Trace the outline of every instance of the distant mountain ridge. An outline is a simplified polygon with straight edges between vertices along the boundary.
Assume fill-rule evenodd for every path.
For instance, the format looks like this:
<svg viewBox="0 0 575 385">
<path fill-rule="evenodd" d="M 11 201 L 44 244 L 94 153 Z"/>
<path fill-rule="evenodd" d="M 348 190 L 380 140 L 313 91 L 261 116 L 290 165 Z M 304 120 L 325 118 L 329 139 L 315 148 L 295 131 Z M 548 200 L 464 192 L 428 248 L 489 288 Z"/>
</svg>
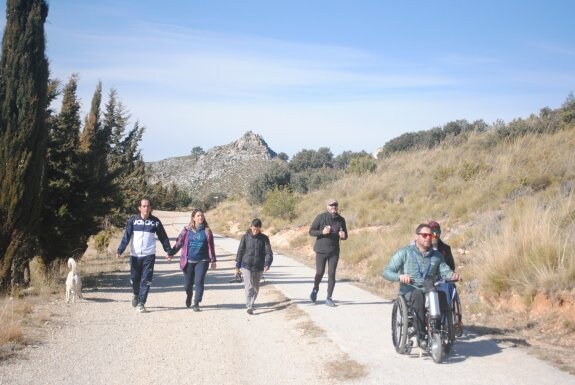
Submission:
<svg viewBox="0 0 575 385">
<path fill-rule="evenodd" d="M 146 163 L 147 168 L 151 175 L 149 182 L 153 184 L 160 182 L 164 185 L 169 185 L 173 183 L 196 197 L 203 198 L 210 194 L 243 195 L 252 180 L 266 171 L 277 157 L 276 152 L 271 149 L 263 138 L 258 134 L 248 131 L 239 139 L 229 144 L 211 148 L 198 157 L 194 155 L 168 158 L 155 162 Z"/>
</svg>

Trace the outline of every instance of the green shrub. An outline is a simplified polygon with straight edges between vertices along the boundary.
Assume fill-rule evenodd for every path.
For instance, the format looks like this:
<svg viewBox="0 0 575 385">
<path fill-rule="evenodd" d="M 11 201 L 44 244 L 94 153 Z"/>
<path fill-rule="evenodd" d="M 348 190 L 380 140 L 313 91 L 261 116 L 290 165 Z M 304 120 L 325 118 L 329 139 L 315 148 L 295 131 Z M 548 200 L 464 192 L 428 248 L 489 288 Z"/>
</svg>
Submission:
<svg viewBox="0 0 575 385">
<path fill-rule="evenodd" d="M 472 180 L 473 179 L 480 173 L 481 169 L 480 165 L 468 162 L 464 162 L 461 166 L 459 170 L 459 175 L 463 180 L 468 181 Z"/>
<path fill-rule="evenodd" d="M 111 235 L 110 231 L 106 230 L 103 230 L 94 236 L 94 246 L 98 252 L 102 253 L 106 251 L 111 239 Z"/>
<path fill-rule="evenodd" d="M 294 219 L 296 216 L 296 207 L 297 203 L 295 197 L 288 186 L 274 186 L 266 195 L 262 210 L 264 214 L 279 218 L 290 220 Z"/>
<path fill-rule="evenodd" d="M 434 175 L 433 177 L 436 182 L 443 182 L 447 180 L 450 176 L 454 174 L 455 170 L 454 171 L 453 167 L 449 167 L 439 166 L 434 171 Z"/>
<path fill-rule="evenodd" d="M 358 175 L 363 175 L 367 174 L 372 173 L 376 170 L 377 166 L 375 161 L 372 157 L 366 156 L 362 156 L 364 157 L 359 157 L 351 159 L 347 171 L 350 173 Z"/>
</svg>

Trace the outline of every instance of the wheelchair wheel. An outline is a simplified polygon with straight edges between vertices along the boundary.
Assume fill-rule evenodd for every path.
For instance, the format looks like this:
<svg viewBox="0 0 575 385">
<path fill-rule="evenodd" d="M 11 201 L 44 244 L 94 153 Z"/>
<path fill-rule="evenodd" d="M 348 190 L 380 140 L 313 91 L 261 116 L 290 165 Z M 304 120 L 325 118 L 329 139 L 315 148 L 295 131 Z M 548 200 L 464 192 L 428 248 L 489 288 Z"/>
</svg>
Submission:
<svg viewBox="0 0 575 385">
<path fill-rule="evenodd" d="M 392 330 L 392 339 L 396 352 L 400 354 L 406 354 L 409 350 L 406 343 L 408 331 L 408 310 L 406 301 L 403 296 L 399 295 L 397 299 L 394 302 L 392 313 L 392 322 L 391 326 Z"/>
<path fill-rule="evenodd" d="M 462 315 L 461 310 L 461 305 L 458 293 L 456 293 L 452 301 L 452 307 L 451 311 L 452 315 L 452 322 L 454 330 L 455 337 L 461 337 L 463 333 Z"/>
<path fill-rule="evenodd" d="M 441 363 L 444 357 L 444 347 L 442 343 L 442 336 L 436 332 L 432 332 L 429 339 L 430 341 L 430 353 L 434 362 Z"/>
<path fill-rule="evenodd" d="M 453 320 L 454 316 L 453 316 L 451 311 L 447 311 L 449 312 L 443 317 L 442 326 L 442 342 L 443 346 L 444 354 L 448 354 L 451 350 L 454 342 L 455 342 L 455 333 L 453 324 Z"/>
</svg>

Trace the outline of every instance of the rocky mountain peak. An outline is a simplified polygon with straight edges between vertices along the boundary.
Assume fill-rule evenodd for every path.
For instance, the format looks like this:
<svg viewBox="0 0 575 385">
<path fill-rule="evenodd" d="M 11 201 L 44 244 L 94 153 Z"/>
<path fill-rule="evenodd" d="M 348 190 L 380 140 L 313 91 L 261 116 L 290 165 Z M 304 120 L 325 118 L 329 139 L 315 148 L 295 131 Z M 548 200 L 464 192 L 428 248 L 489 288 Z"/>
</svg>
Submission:
<svg viewBox="0 0 575 385">
<path fill-rule="evenodd" d="M 246 151 L 255 154 L 259 153 L 268 155 L 270 159 L 276 157 L 277 155 L 274 151 L 270 149 L 265 140 L 260 135 L 255 133 L 251 131 L 247 131 L 243 136 L 236 141 L 230 145 L 237 151 Z"/>
<path fill-rule="evenodd" d="M 258 134 L 248 130 L 244 135 L 234 142 L 207 150 L 205 154 L 198 156 L 188 156 L 169 158 L 155 162 L 147 162 L 147 167 L 151 174 L 150 183 L 160 183 L 167 185 L 174 183 L 179 187 L 201 198 L 211 193 L 231 195 L 243 195 L 252 180 L 266 171 L 277 156 L 276 152 L 271 149 L 263 138 Z"/>
</svg>

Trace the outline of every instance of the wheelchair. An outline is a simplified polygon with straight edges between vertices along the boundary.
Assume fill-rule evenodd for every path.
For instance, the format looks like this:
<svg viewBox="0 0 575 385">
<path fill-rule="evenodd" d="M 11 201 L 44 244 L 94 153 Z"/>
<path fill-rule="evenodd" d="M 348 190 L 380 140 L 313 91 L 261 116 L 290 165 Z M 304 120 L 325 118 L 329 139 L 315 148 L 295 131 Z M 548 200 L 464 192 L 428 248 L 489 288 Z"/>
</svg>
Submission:
<svg viewBox="0 0 575 385">
<path fill-rule="evenodd" d="M 451 298 L 451 313 L 453 318 L 452 322 L 454 329 L 454 333 L 456 337 L 461 337 L 463 334 L 463 327 L 461 305 L 460 298 L 456 288 L 455 284 L 449 284 L 449 289 L 448 298 Z"/>
<path fill-rule="evenodd" d="M 436 363 L 442 362 L 446 355 L 450 353 L 455 339 L 455 332 L 453 324 L 453 315 L 451 311 L 451 298 L 448 294 L 448 282 L 441 280 L 434 283 L 426 283 L 425 298 L 425 311 L 424 330 L 420 332 L 415 310 L 409 307 L 404 296 L 400 294 L 393 303 L 391 325 L 392 339 L 396 352 L 400 354 L 410 354 L 415 342 L 420 349 L 429 354 Z M 440 295 L 445 299 L 444 305 L 440 307 Z M 425 341 L 420 340 L 420 335 L 425 335 Z"/>
</svg>

